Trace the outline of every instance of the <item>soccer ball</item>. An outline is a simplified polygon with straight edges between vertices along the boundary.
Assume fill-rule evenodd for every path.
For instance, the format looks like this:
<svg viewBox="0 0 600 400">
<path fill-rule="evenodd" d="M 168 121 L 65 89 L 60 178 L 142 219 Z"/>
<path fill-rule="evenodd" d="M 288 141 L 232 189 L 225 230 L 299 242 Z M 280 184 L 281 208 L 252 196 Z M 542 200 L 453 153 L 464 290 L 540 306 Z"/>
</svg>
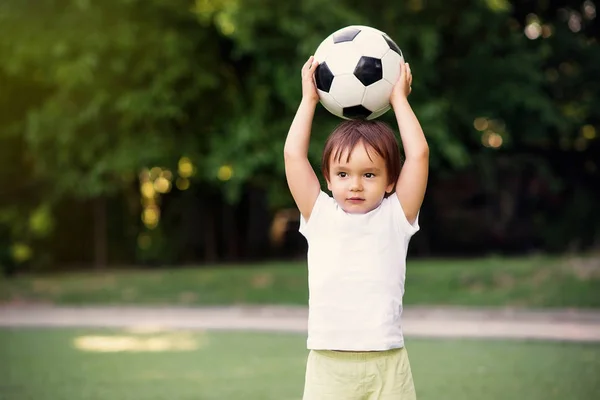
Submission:
<svg viewBox="0 0 600 400">
<path fill-rule="evenodd" d="M 396 82 L 400 73 L 400 65 L 404 60 L 401 50 L 397 45 L 388 35 L 381 31 L 367 26 L 353 25 L 338 30 L 326 38 L 318 47 L 314 55 L 319 64 L 315 72 L 315 81 L 321 104 L 331 113 L 344 119 L 364 119 L 371 120 L 379 117 L 390 109 L 389 99 L 393 86 Z"/>
</svg>

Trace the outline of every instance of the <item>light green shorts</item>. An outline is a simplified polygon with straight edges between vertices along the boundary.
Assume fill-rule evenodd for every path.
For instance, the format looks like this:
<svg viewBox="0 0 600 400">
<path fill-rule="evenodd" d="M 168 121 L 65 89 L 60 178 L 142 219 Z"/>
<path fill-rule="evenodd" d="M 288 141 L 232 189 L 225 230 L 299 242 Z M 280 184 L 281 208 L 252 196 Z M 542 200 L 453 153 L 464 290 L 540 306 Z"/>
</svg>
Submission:
<svg viewBox="0 0 600 400">
<path fill-rule="evenodd" d="M 346 352 L 311 350 L 308 356 L 303 400 L 416 400 L 416 395 L 408 355 L 405 348 L 375 352 Z"/>
</svg>

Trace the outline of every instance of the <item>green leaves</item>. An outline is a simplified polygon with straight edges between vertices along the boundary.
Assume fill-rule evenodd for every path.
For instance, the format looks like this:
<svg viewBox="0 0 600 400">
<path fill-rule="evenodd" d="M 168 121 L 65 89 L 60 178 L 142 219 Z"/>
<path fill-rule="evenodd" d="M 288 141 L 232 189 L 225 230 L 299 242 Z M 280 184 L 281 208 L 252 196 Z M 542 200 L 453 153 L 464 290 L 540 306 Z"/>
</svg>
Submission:
<svg viewBox="0 0 600 400">
<path fill-rule="evenodd" d="M 169 144 L 179 132 L 178 124 L 189 119 L 191 105 L 197 104 L 203 93 L 219 87 L 217 49 L 212 43 L 217 39 L 194 27 L 195 36 L 191 37 L 180 27 L 194 23 L 194 16 L 183 8 L 185 1 L 170 2 L 156 1 L 145 2 L 145 11 L 137 13 L 139 2 L 116 0 L 100 3 L 80 2 L 61 2 L 63 9 L 56 2 L 45 0 L 38 9 L 31 9 L 26 4 L 14 5 L 8 18 L 12 32 L 2 41 L 3 59 L 12 60 L 6 70 L 9 75 L 19 77 L 36 76 L 44 86 L 51 88 L 39 107 L 29 106 L 22 130 L 35 159 L 36 173 L 55 183 L 58 191 L 87 197 L 118 189 L 116 175 L 137 170 L 152 160 L 179 156 L 179 150 Z M 175 154 L 164 154 L 167 149 L 173 150 Z M 16 21 L 31 21 L 19 25 Z"/>
<path fill-rule="evenodd" d="M 348 24 L 372 25 L 388 33 L 398 43 L 410 63 L 415 78 L 411 102 L 423 126 L 431 147 L 432 174 L 453 174 L 467 167 L 486 165 L 492 168 L 499 150 L 562 148 L 589 148 L 596 139 L 600 86 L 597 74 L 600 57 L 597 41 L 571 31 L 565 19 L 546 7 L 536 18 L 527 15 L 518 3 L 499 0 L 445 2 L 441 0 L 399 2 L 338 0 L 290 2 L 275 0 L 45 0 L 33 1 L 5 0 L 0 5 L 0 188 L 11 187 L 6 203 L 20 201 L 20 208 L 10 208 L 11 221 L 20 218 L 24 227 L 32 210 L 70 195 L 82 199 L 122 192 L 133 183 L 123 176 L 137 176 L 141 169 L 158 165 L 173 167 L 183 155 L 189 155 L 197 169 L 191 185 L 201 183 L 217 189 L 231 204 L 239 201 L 244 186 L 268 187 L 272 203 L 280 207 L 293 204 L 285 186 L 282 151 L 284 139 L 300 99 L 300 67 L 327 35 Z M 323 141 L 339 120 L 318 106 L 309 157 L 318 170 Z M 535 21 L 536 40 L 526 37 L 529 22 Z M 476 119 L 490 124 L 481 130 L 474 127 Z M 395 125 L 391 111 L 382 118 Z M 582 30 L 593 23 L 585 20 Z"/>
</svg>

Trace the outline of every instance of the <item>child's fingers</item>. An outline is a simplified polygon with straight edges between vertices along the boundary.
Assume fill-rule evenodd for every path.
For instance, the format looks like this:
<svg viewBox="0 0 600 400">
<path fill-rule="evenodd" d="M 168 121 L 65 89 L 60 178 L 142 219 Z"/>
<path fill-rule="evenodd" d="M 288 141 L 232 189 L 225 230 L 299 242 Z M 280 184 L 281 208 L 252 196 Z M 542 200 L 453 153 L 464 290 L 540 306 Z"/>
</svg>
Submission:
<svg viewBox="0 0 600 400">
<path fill-rule="evenodd" d="M 301 68 L 306 69 L 310 68 L 310 64 L 311 65 L 313 60 L 313 56 L 310 56 L 303 66 L 303 67 Z"/>
<path fill-rule="evenodd" d="M 313 59 L 313 60 L 310 66 L 309 67 L 313 73 L 316 71 L 316 67 L 320 64 L 319 63 L 318 61 Z"/>
<path fill-rule="evenodd" d="M 398 77 L 396 83 L 402 82 L 400 81 L 404 79 L 405 79 L 405 65 L 403 61 L 401 61 L 399 70 L 400 69 Z"/>
<path fill-rule="evenodd" d="M 311 56 L 308 60 L 303 67 L 303 75 L 310 76 L 314 76 L 316 69 L 316 67 L 320 64 L 314 58 L 314 56 Z"/>
</svg>

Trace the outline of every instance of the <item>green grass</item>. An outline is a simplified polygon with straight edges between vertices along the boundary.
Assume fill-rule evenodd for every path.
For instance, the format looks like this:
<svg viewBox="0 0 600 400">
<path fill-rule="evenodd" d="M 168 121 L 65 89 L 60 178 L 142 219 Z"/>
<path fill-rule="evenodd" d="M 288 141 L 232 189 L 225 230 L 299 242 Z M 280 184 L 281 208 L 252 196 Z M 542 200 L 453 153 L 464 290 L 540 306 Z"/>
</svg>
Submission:
<svg viewBox="0 0 600 400">
<path fill-rule="evenodd" d="M 231 332 L 187 332 L 183 331 L 135 332 L 124 330 L 58 330 L 6 329 L 0 331 L 0 391 L 5 400 L 51 399 L 56 400 L 185 399 L 206 400 L 289 400 L 301 398 L 307 352 L 304 335 Z M 419 400 L 466 400 L 473 399 L 500 400 L 509 399 L 550 400 L 556 399 L 585 400 L 594 398 L 600 392 L 600 344 L 474 340 L 431 340 L 407 338 L 407 346 Z"/>
<path fill-rule="evenodd" d="M 153 305 L 164 304 L 177 305 L 288 304 L 305 305 L 307 301 L 307 273 L 305 262 L 269 263 L 251 266 L 231 266 L 150 270 L 132 270 L 24 276 L 9 280 L 0 280 L 0 302 L 42 302 L 58 304 L 136 304 Z M 493 258 L 450 260 L 408 260 L 405 302 L 409 305 L 439 305 L 541 307 L 567 307 L 600 308 L 600 258 L 553 258 L 549 257 Z"/>
</svg>

